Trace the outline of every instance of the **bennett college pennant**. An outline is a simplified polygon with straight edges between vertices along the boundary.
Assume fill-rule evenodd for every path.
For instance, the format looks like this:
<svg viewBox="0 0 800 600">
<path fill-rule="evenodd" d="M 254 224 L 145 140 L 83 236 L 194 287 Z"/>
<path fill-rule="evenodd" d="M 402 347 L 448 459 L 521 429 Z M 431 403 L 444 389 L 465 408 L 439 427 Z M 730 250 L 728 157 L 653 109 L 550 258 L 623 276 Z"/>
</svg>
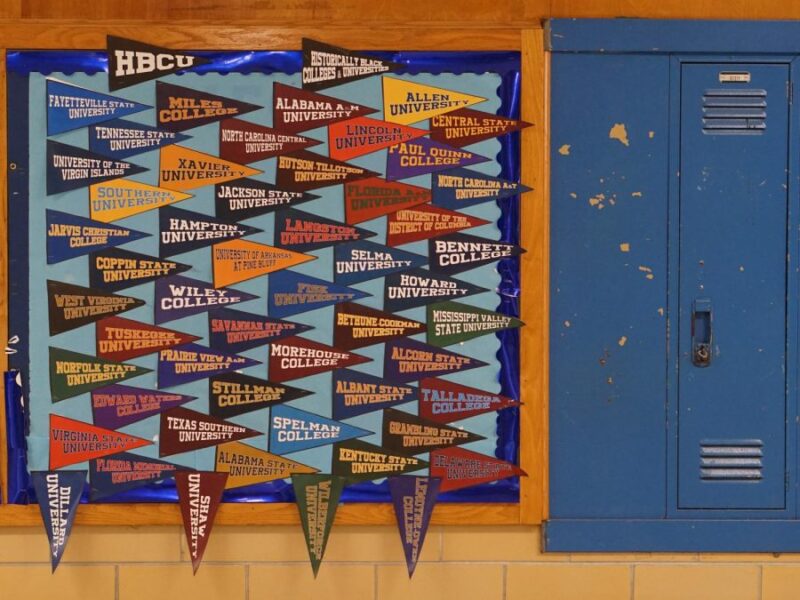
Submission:
<svg viewBox="0 0 800 600">
<path fill-rule="evenodd" d="M 412 141 L 401 143 L 389 148 L 387 153 L 386 174 L 386 180 L 399 180 L 440 171 L 472 165 L 488 161 L 490 159 L 465 150 L 451 147 L 427 138 L 423 138 Z"/>
<path fill-rule="evenodd" d="M 47 79 L 46 83 L 47 105 L 47 135 L 52 136 L 68 131 L 115 119 L 142 111 L 152 107 L 119 97 L 109 95 L 83 88 L 53 79 Z"/>
<path fill-rule="evenodd" d="M 389 451 L 415 455 L 439 449 L 453 447 L 485 439 L 485 437 L 469 432 L 463 429 L 445 425 L 408 413 L 390 408 L 383 411 L 382 434 L 382 447 Z"/>
<path fill-rule="evenodd" d="M 108 35 L 107 39 L 108 69 L 108 79 L 109 89 L 113 91 L 181 71 L 208 64 L 211 60 L 181 51 L 175 51 L 132 40 Z"/>
<path fill-rule="evenodd" d="M 419 410 L 419 416 L 428 419 L 442 423 L 452 422 L 488 412 L 492 412 L 519 405 L 518 401 L 508 397 L 455 383 L 443 379 L 431 378 L 424 378 L 419 384 L 418 388 Z"/>
<path fill-rule="evenodd" d="M 343 478 L 327 474 L 294 474 L 291 478 L 312 568 L 315 578 L 323 559 L 328 539 L 344 484 Z"/>
<path fill-rule="evenodd" d="M 277 82 L 273 83 L 273 127 L 283 132 L 294 133 L 305 131 L 333 123 L 378 112 L 375 109 Z"/>
<path fill-rule="evenodd" d="M 115 383 L 124 381 L 151 372 L 151 370 L 134 364 L 118 362 L 59 348 L 50 347 L 49 358 L 50 389 L 52 402 L 57 402 Z"/>
<path fill-rule="evenodd" d="M 494 177 L 467 169 L 455 169 L 432 174 L 432 204 L 454 210 L 458 210 L 481 203 L 489 201 L 494 201 L 527 192 L 531 189 L 517 182 Z"/>
<path fill-rule="evenodd" d="M 313 329 L 311 326 L 282 320 L 276 318 L 229 309 L 216 309 L 209 312 L 208 316 L 210 345 L 214 348 L 228 352 L 241 352 Z"/>
<path fill-rule="evenodd" d="M 31 483 L 35 491 L 47 537 L 49 542 L 51 569 L 54 573 L 60 562 L 70 535 L 86 479 L 87 471 L 31 471 Z"/>
<path fill-rule="evenodd" d="M 216 288 L 210 283 L 178 275 L 167 278 L 157 280 L 155 286 L 155 323 L 159 324 L 218 308 L 222 308 L 256 299 L 255 295 L 233 289 L 223 288 Z"/>
<path fill-rule="evenodd" d="M 427 343 L 434 346 L 443 347 L 466 341 L 481 336 L 509 329 L 521 327 L 524 323 L 515 317 L 473 306 L 454 302 L 446 301 L 427 306 Z"/>
<path fill-rule="evenodd" d="M 133 297 L 113 294 L 105 291 L 52 280 L 47 280 L 47 294 L 49 325 L 49 331 L 51 336 L 89 324 L 108 316 L 125 312 L 144 305 L 145 301 Z"/>
<path fill-rule="evenodd" d="M 92 287 L 109 291 L 116 291 L 187 271 L 192 268 L 190 265 L 150 256 L 121 249 L 115 248 L 91 253 L 89 260 L 89 280 Z"/>
<path fill-rule="evenodd" d="M 358 80 L 375 75 L 393 72 L 401 68 L 399 64 L 382 60 L 361 52 L 357 52 L 324 43 L 307 38 L 303 38 L 302 43 L 303 62 L 302 71 L 302 84 L 304 89 L 318 90 Z"/>
<path fill-rule="evenodd" d="M 479 237 L 460 233 L 456 233 L 438 238 L 429 240 L 428 244 L 431 270 L 440 273 L 453 274 L 468 270 L 506 258 L 518 256 L 525 252 L 522 248 L 510 243 L 489 240 Z"/>
<path fill-rule="evenodd" d="M 276 185 L 285 189 L 301 192 L 329 186 L 343 184 L 356 180 L 373 177 L 379 174 L 352 164 L 340 161 L 307 151 L 302 150 L 289 155 L 282 155 L 277 158 L 276 177 Z"/>
<path fill-rule="evenodd" d="M 228 473 L 225 489 L 242 487 L 287 478 L 295 474 L 308 473 L 315 473 L 319 470 L 309 466 L 240 442 L 232 442 L 217 446 L 215 458 L 215 471 Z"/>
<path fill-rule="evenodd" d="M 157 390 L 150 390 L 124 385 L 114 384 L 91 391 L 91 401 L 93 421 L 98 426 L 114 430 L 119 429 L 130 424 L 147 418 L 196 399 L 197 397 Z"/>
<path fill-rule="evenodd" d="M 266 126 L 238 119 L 226 119 L 220 122 L 219 141 L 219 154 L 222 159 L 244 164 L 265 160 L 279 155 L 293 152 L 323 143 L 318 140 L 280 131 Z"/>
<path fill-rule="evenodd" d="M 289 338 L 275 342 L 270 345 L 269 368 L 269 376 L 271 380 L 281 382 L 304 377 L 333 370 L 352 366 L 371 361 L 369 358 L 349 352 L 298 336 Z"/>
<path fill-rule="evenodd" d="M 114 225 L 108 224 L 72 214 L 48 209 L 46 215 L 47 259 L 48 264 L 54 264 L 87 254 L 93 251 L 103 250 L 132 242 L 149 236 L 150 234 Z"/>
<path fill-rule="evenodd" d="M 142 447 L 154 443 L 147 440 L 54 414 L 51 413 L 49 427 L 49 465 L 51 470 Z"/>
<path fill-rule="evenodd" d="M 517 131 L 531 125 L 525 122 L 471 109 L 460 109 L 432 117 L 430 121 L 431 139 L 457 147 L 461 147 Z"/>
<path fill-rule="evenodd" d="M 89 127 L 89 149 L 94 152 L 115 158 L 125 158 L 158 149 L 164 146 L 177 143 L 189 138 L 190 136 L 127 120 L 116 119 Z"/>
<path fill-rule="evenodd" d="M 282 404 L 270 409 L 269 450 L 276 454 L 282 455 L 343 441 L 354 438 L 372 435 L 373 432 L 286 405 Z"/>
<path fill-rule="evenodd" d="M 124 161 L 97 154 L 85 149 L 47 139 L 46 152 L 47 169 L 46 176 L 46 187 L 48 196 L 84 187 L 113 179 L 131 176 L 145 171 L 148 169 Z"/>
<path fill-rule="evenodd" d="M 221 502 L 227 479 L 227 473 L 199 471 L 187 471 L 183 470 L 175 473 L 176 487 L 185 533 L 194 573 L 198 570 L 211 533 L 217 511 Z"/>
<path fill-rule="evenodd" d="M 178 132 L 248 113 L 263 108 L 256 105 L 190 88 L 160 81 L 156 83 L 156 107 L 157 123 L 163 128 L 171 131 Z"/>
<path fill-rule="evenodd" d="M 335 347 L 347 350 L 351 350 L 380 343 L 398 338 L 417 334 L 426 331 L 426 324 L 355 303 L 343 303 L 336 305 L 334 312 L 334 329 L 333 342 Z"/>
<path fill-rule="evenodd" d="M 467 296 L 489 291 L 488 289 L 479 287 L 472 284 L 423 269 L 415 269 L 405 272 L 390 274 L 385 278 L 384 289 L 384 309 L 390 312 L 397 312 L 439 301 L 452 298 L 462 298 Z"/>
<path fill-rule="evenodd" d="M 164 349 L 159 352 L 158 363 L 158 388 L 168 388 L 205 378 L 218 374 L 250 367 L 260 363 L 256 360 L 234 354 L 223 353 L 207 347 L 192 343 L 175 348 Z"/>
<path fill-rule="evenodd" d="M 339 369 L 333 372 L 332 383 L 332 417 L 337 420 L 348 419 L 364 414 L 414 400 L 418 391 L 412 386 L 395 383 L 380 377 L 348 369 Z"/>
<path fill-rule="evenodd" d="M 177 407 L 161 413 L 159 440 L 159 456 L 162 457 L 214 446 L 224 443 L 236 441 L 260 435 L 262 433 L 243 426 L 225 421 L 184 407 Z"/>
<path fill-rule="evenodd" d="M 211 216 L 170 206 L 159 209 L 159 256 L 164 257 L 184 253 L 230 239 L 235 239 L 263 231 L 254 227 L 223 221 Z"/>
<path fill-rule="evenodd" d="M 96 328 L 96 350 L 97 356 L 111 360 L 124 361 L 157 352 L 163 349 L 190 343 L 201 338 L 196 336 L 117 316 L 111 316 L 98 321 Z"/>
<path fill-rule="evenodd" d="M 289 207 L 318 198 L 319 196 L 303 192 L 281 189 L 270 183 L 252 179 L 239 179 L 228 183 L 222 183 L 215 186 L 216 214 L 219 218 L 229 221 L 238 221 L 248 219 L 272 212 L 276 210 Z"/>
<path fill-rule="evenodd" d="M 431 477 L 411 476 L 388 477 L 388 483 L 408 570 L 409 577 L 413 576 L 414 571 L 420 555 L 428 529 L 440 486 L 440 480 Z"/>
<path fill-rule="evenodd" d="M 172 463 L 127 452 L 123 452 L 116 454 L 91 460 L 89 464 L 90 490 L 90 499 L 94 501 L 171 478 L 180 467 Z"/>
<path fill-rule="evenodd" d="M 274 240 L 276 246 L 288 248 L 300 252 L 306 252 L 345 242 L 357 241 L 375 236 L 374 232 L 312 214 L 292 209 L 278 211 L 275 216 L 275 227 Z"/>
<path fill-rule="evenodd" d="M 266 380 L 239 373 L 232 372 L 213 376 L 209 380 L 209 413 L 214 416 L 226 419 L 301 398 L 312 394 L 312 392 L 284 384 Z"/>
<path fill-rule="evenodd" d="M 430 202 L 432 193 L 429 189 L 400 182 L 388 181 L 378 178 L 369 178 L 344 185 L 345 219 L 348 224 L 356 224 L 383 216 L 404 208 L 408 208 Z"/>
<path fill-rule="evenodd" d="M 337 284 L 350 285 L 385 276 L 390 274 L 417 268 L 427 263 L 427 257 L 367 241 L 360 241 L 337 246 L 334 250 L 334 279 Z"/>
<path fill-rule="evenodd" d="M 285 269 L 270 276 L 268 302 L 268 314 L 278 317 L 283 317 L 314 310 L 339 303 L 353 301 L 369 296 L 370 294 L 357 289 L 339 285 L 297 272 Z"/>
<path fill-rule="evenodd" d="M 474 358 L 445 350 L 406 338 L 386 342 L 384 352 L 384 378 L 391 380 L 401 382 L 415 381 L 427 376 L 437 376 L 465 371 L 474 368 L 486 366 L 488 364 Z"/>
</svg>

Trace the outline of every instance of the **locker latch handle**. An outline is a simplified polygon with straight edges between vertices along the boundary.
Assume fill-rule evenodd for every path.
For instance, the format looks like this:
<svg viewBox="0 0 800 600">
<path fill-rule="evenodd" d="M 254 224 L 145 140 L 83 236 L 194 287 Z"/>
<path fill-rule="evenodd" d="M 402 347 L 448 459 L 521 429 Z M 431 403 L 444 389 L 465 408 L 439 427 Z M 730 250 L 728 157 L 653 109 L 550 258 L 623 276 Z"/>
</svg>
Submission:
<svg viewBox="0 0 800 600">
<path fill-rule="evenodd" d="M 692 361 L 695 366 L 703 368 L 710 365 L 712 354 L 712 307 L 711 300 L 707 298 L 699 298 L 694 300 L 693 306 L 691 326 L 692 348 Z"/>
</svg>

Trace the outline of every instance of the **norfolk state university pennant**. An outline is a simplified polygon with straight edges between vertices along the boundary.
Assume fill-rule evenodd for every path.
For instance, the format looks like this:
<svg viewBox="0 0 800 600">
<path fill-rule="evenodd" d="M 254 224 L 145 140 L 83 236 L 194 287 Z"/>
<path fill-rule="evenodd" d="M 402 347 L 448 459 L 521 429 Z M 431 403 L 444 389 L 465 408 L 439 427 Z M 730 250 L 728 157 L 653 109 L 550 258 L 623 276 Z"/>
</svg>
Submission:
<svg viewBox="0 0 800 600">
<path fill-rule="evenodd" d="M 303 37 L 302 44 L 303 59 L 302 76 L 303 89 L 318 90 L 355 81 L 372 76 L 396 71 L 400 68 L 398 64 L 382 60 L 361 52 L 356 52 Z"/>
<path fill-rule="evenodd" d="M 49 541 L 51 572 L 55 571 L 60 562 L 70 535 L 86 479 L 87 471 L 31 471 L 31 483 L 35 491 L 46 533 Z"/>
<path fill-rule="evenodd" d="M 294 474 L 304 474 L 317 473 L 317 469 L 240 442 L 232 442 L 217 446 L 215 460 L 215 471 L 229 474 L 225 489 L 243 487 L 276 480 L 289 478 Z"/>
<path fill-rule="evenodd" d="M 51 398 L 53 402 L 64 400 L 111 384 L 121 382 L 151 372 L 151 370 L 134 364 L 118 362 L 59 348 L 50 347 L 49 360 L 50 386 Z"/>
<path fill-rule="evenodd" d="M 129 115 L 152 107 L 131 101 L 121 97 L 112 96 L 66 83 L 53 79 L 47 79 L 46 87 L 47 99 L 47 135 L 51 136 Z"/>
<path fill-rule="evenodd" d="M 293 474 L 292 482 L 311 564 L 315 578 L 323 559 L 328 539 L 344 484 L 343 478 L 328 474 Z"/>
<path fill-rule="evenodd" d="M 150 445 L 151 441 L 96 426 L 91 424 L 54 414 L 50 414 L 49 463 L 52 470 L 106 456 Z"/>
<path fill-rule="evenodd" d="M 176 485 L 184 528 L 194 573 L 198 570 L 211 533 L 217 511 L 221 502 L 227 479 L 227 473 L 198 471 L 177 471 L 175 475 Z"/>
<path fill-rule="evenodd" d="M 403 548 L 406 560 L 409 577 L 412 577 L 422 549 L 440 486 L 440 482 L 437 478 L 414 476 L 389 477 L 388 483 Z"/>
</svg>

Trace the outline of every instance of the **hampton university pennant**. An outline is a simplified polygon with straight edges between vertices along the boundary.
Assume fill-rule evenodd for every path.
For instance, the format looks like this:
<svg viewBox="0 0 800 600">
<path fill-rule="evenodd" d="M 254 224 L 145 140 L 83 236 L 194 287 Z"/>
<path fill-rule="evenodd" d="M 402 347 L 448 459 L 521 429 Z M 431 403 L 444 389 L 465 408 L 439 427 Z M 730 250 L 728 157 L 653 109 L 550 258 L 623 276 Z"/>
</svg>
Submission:
<svg viewBox="0 0 800 600">
<path fill-rule="evenodd" d="M 257 228 L 221 220 L 211 216 L 182 209 L 176 207 L 168 206 L 159 210 L 159 256 L 165 257 L 183 253 L 224 241 L 238 238 L 260 232 Z"/>
<path fill-rule="evenodd" d="M 31 482 L 35 490 L 46 533 L 49 540 L 51 569 L 54 573 L 60 562 L 70 535 L 86 479 L 87 471 L 31 471 Z"/>
</svg>

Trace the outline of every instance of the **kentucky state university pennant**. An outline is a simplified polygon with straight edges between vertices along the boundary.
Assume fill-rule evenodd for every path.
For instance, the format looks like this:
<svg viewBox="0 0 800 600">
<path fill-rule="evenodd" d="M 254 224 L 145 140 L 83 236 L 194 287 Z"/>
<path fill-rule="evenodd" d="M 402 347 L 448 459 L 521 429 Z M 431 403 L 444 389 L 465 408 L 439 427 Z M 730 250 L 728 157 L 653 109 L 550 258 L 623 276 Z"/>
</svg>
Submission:
<svg viewBox="0 0 800 600">
<path fill-rule="evenodd" d="M 406 338 L 386 342 L 384 353 L 384 377 L 392 381 L 405 382 L 418 380 L 425 377 L 442 375 L 461 372 L 474 368 L 486 366 L 485 362 Z"/>
<path fill-rule="evenodd" d="M 321 141 L 278 130 L 262 125 L 238 119 L 226 119 L 220 122 L 219 145 L 219 154 L 221 158 L 238 163 L 245 164 L 265 160 L 282 154 L 286 154 L 320 144 Z"/>
<path fill-rule="evenodd" d="M 336 305 L 334 312 L 334 346 L 346 350 L 351 350 L 384 342 L 402 337 L 418 334 L 426 330 L 426 324 L 355 303 L 343 303 Z"/>
<path fill-rule="evenodd" d="M 47 79 L 46 83 L 47 105 L 47 135 L 52 136 L 68 131 L 115 119 L 145 110 L 152 107 L 119 97 L 105 94 L 66 83 L 53 79 Z"/>
<path fill-rule="evenodd" d="M 227 479 L 227 473 L 198 471 L 177 471 L 175 475 L 176 485 L 185 533 L 192 562 L 193 572 L 196 573 L 201 563 L 212 529 L 218 508 L 221 502 Z"/>
<path fill-rule="evenodd" d="M 390 451 L 415 455 L 438 449 L 453 447 L 485 439 L 484 437 L 467 431 L 463 429 L 449 426 L 398 410 L 389 408 L 384 410 L 382 429 L 382 447 Z"/>
<path fill-rule="evenodd" d="M 104 223 L 76 215 L 48 209 L 46 215 L 47 259 L 48 264 L 53 264 L 81 256 L 89 253 L 114 247 L 147 237 L 151 234 Z"/>
<path fill-rule="evenodd" d="M 215 186 L 216 213 L 218 218 L 229 221 L 239 221 L 248 219 L 319 198 L 319 196 L 303 192 L 280 189 L 273 184 L 253 179 L 240 179 L 227 183 L 222 183 Z"/>
<path fill-rule="evenodd" d="M 370 178 L 346 184 L 344 192 L 345 210 L 345 219 L 348 224 L 356 224 L 386 215 L 402 209 L 411 207 L 430 202 L 432 192 L 428 189 L 400 182 L 388 181 L 378 178 Z"/>
<path fill-rule="evenodd" d="M 111 316 L 98 321 L 96 328 L 96 352 L 99 357 L 117 361 L 124 361 L 157 352 L 163 349 L 182 345 L 200 339 L 200 337 L 117 316 Z"/>
<path fill-rule="evenodd" d="M 359 481 L 373 480 L 420 470 L 428 467 L 429 463 L 407 454 L 394 453 L 382 447 L 359 440 L 348 440 L 348 441 L 336 444 L 333 449 L 332 470 L 333 474 L 343 476 L 350 480 Z"/>
<path fill-rule="evenodd" d="M 307 325 L 286 321 L 280 319 L 229 309 L 216 309 L 209 312 L 208 318 L 209 326 L 209 338 L 210 344 L 213 348 L 227 352 L 240 352 L 304 332 L 313 328 Z"/>
<path fill-rule="evenodd" d="M 455 383 L 443 379 L 431 378 L 426 378 L 420 381 L 418 388 L 419 402 L 419 416 L 438 422 L 447 423 L 467 418 L 480 414 L 501 410 L 506 408 L 519 406 L 519 402 L 511 398 Z"/>
<path fill-rule="evenodd" d="M 240 442 L 232 442 L 217 446 L 215 460 L 215 471 L 228 473 L 226 489 L 242 487 L 291 477 L 294 474 L 304 474 L 317 473 L 317 469 Z"/>
<path fill-rule="evenodd" d="M 158 387 L 163 389 L 210 377 L 214 375 L 250 367 L 260 363 L 256 360 L 234 354 L 223 353 L 207 347 L 192 343 L 177 347 L 160 350 L 158 360 Z"/>
<path fill-rule="evenodd" d="M 60 562 L 70 535 L 85 483 L 87 473 L 84 469 L 80 471 L 31 471 L 31 483 L 35 491 L 46 533 L 49 541 L 51 572 L 55 571 Z"/>
<path fill-rule="evenodd" d="M 172 50 L 124 38 L 108 35 L 107 40 L 108 68 L 108 79 L 109 89 L 113 91 L 181 71 L 208 64 L 210 60 L 187 52 Z"/>
<path fill-rule="evenodd" d="M 384 291 L 384 309 L 390 312 L 397 312 L 439 301 L 454 298 L 462 298 L 467 296 L 489 291 L 488 289 L 479 287 L 472 284 L 423 269 L 414 269 L 406 272 L 391 274 L 385 278 Z"/>
<path fill-rule="evenodd" d="M 382 60 L 361 52 L 356 52 L 303 37 L 302 44 L 303 59 L 302 76 L 303 89 L 318 90 L 355 81 L 372 76 L 397 71 L 402 65 Z"/>
<path fill-rule="evenodd" d="M 90 482 L 90 497 L 94 501 L 171 478 L 180 467 L 172 463 L 127 452 L 123 452 L 116 454 L 91 460 L 89 472 Z"/>
<path fill-rule="evenodd" d="M 159 324 L 215 309 L 227 307 L 258 298 L 257 296 L 233 289 L 223 288 L 216 289 L 212 284 L 203 281 L 181 276 L 175 276 L 157 280 L 155 286 L 155 323 Z"/>
<path fill-rule="evenodd" d="M 270 407 L 310 395 L 312 392 L 284 384 L 266 380 L 239 373 L 232 372 L 213 376 L 209 379 L 209 413 L 214 416 L 226 419 L 239 415 Z"/>
<path fill-rule="evenodd" d="M 178 132 L 249 113 L 262 107 L 256 105 L 190 88 L 159 81 L 156 85 L 156 108 L 157 124 L 168 130 Z"/>
<path fill-rule="evenodd" d="M 337 122 L 375 113 L 376 109 L 371 108 L 329 96 L 275 82 L 273 86 L 273 127 L 283 132 L 294 133 L 306 131 Z"/>
<path fill-rule="evenodd" d="M 343 302 L 354 301 L 371 295 L 354 288 L 339 285 L 290 270 L 284 270 L 269 276 L 268 314 L 278 317 L 284 317 L 317 309 Z"/>
<path fill-rule="evenodd" d="M 324 556 L 325 550 L 345 480 L 343 478 L 328 474 L 296 474 L 291 476 L 294 491 L 314 576 L 316 576 Z"/>
<path fill-rule="evenodd" d="M 50 389 L 52 401 L 56 402 L 70 398 L 111 384 L 121 382 L 151 372 L 151 370 L 134 364 L 118 362 L 59 348 L 50 347 L 49 358 Z"/>
<path fill-rule="evenodd" d="M 177 407 L 161 413 L 159 441 L 159 456 L 163 457 L 253 437 L 262 434 L 257 431 L 183 407 Z"/>
<path fill-rule="evenodd" d="M 51 470 L 138 448 L 152 444 L 151 441 L 54 414 L 50 414 L 49 450 L 49 462 Z"/>
<path fill-rule="evenodd" d="M 196 399 L 197 397 L 156 390 L 151 390 L 122 385 L 115 384 L 91 391 L 91 399 L 93 422 L 100 427 L 115 430 L 181 405 Z"/>
<path fill-rule="evenodd" d="M 388 381 L 383 378 L 348 369 L 339 369 L 333 372 L 332 383 L 332 400 L 333 404 L 332 413 L 334 419 L 347 419 L 414 400 L 417 392 L 416 388 L 408 385 L 399 384 Z"/>
<path fill-rule="evenodd" d="M 46 151 L 47 168 L 46 173 L 46 187 L 48 196 L 84 187 L 114 179 L 131 176 L 143 172 L 148 169 L 124 161 L 97 154 L 85 149 L 52 140 L 47 140 Z"/>
<path fill-rule="evenodd" d="M 136 122 L 120 119 L 110 120 L 89 128 L 89 149 L 94 152 L 118 159 L 128 157 L 158 149 L 165 146 L 181 142 L 190 136 Z"/>
<path fill-rule="evenodd" d="M 159 210 L 159 256 L 165 257 L 183 253 L 231 239 L 236 239 L 262 231 L 257 228 L 221 220 L 211 216 L 174 207 L 168 206 Z"/>
<path fill-rule="evenodd" d="M 47 280 L 47 289 L 49 328 L 51 336 L 95 322 L 105 317 L 128 311 L 146 304 L 143 300 L 128 296 L 118 295 L 104 291 L 51 280 Z"/>
</svg>

